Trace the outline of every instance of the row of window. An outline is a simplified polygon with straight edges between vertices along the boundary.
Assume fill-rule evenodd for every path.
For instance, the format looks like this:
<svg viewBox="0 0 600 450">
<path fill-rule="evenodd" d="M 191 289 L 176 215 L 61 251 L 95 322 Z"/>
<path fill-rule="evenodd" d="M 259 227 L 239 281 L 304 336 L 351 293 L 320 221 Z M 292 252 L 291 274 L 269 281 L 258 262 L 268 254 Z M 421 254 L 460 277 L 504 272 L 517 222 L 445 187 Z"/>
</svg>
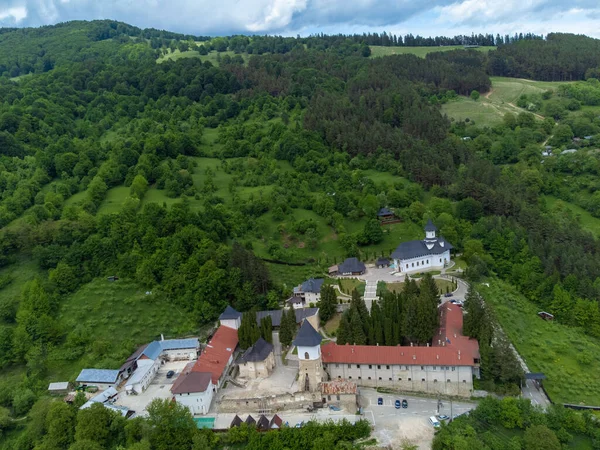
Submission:
<svg viewBox="0 0 600 450">
<path fill-rule="evenodd" d="M 455 371 L 457 367 L 453 366 L 439 366 L 440 371 L 441 370 L 448 370 Z M 437 370 L 438 366 L 432 366 L 432 370 L 435 371 Z M 361 368 L 361 364 L 356 364 L 356 368 L 359 369 Z M 382 367 L 382 365 L 376 365 L 377 369 L 380 370 Z M 385 365 L 386 370 L 387 369 L 388 370 L 392 367 L 389 365 Z M 347 366 L 350 370 L 352 368 L 352 364 L 347 364 Z M 427 366 L 420 366 L 421 370 L 426 370 L 425 367 Z M 373 369 L 373 365 L 368 365 L 368 369 Z M 410 370 L 408 366 L 403 366 L 406 368 L 403 370 Z M 340 364 L 335 364 L 335 367 L 338 368 L 340 367 Z M 324 364 L 324 368 L 328 368 L 326 364 Z M 402 366 L 399 366 L 399 370 L 402 370 Z"/>
<path fill-rule="evenodd" d="M 446 383 L 450 383 L 453 382 L 449 379 L 447 379 Z M 425 383 L 426 379 L 422 377 L 421 381 Z M 437 384 L 438 380 L 434 378 L 433 382 Z M 408 379 L 407 377 L 407 381 L 412 381 L 412 378 L 409 377 Z M 388 380 L 389 381 L 393 381 L 393 380 L 390 376 Z M 360 376 L 359 375 L 358 380 L 362 380 L 362 377 Z M 402 378 L 398 378 L 398 381 L 402 381 L 403 380 Z M 378 380 L 381 381 L 382 381 L 382 377 L 379 377 Z M 368 377 L 368 380 L 372 380 L 372 377 Z M 352 376 L 349 376 L 348 379 L 352 379 Z M 462 380 L 463 383 L 466 383 L 466 380 Z M 338 376 L 338 379 L 341 379 L 341 376 Z"/>
<path fill-rule="evenodd" d="M 429 265 L 429 261 L 427 258 L 426 262 L 425 262 L 420 265 L 426 266 L 424 265 Z M 410 266 L 414 268 L 415 267 L 415 263 L 413 262 L 414 263 L 410 263 Z M 409 265 L 407 262 L 406 267 L 406 269 L 409 269 Z M 417 261 L 416 264 L 417 267 L 419 267 L 419 261 Z M 439 262 L 442 263 L 442 258 L 441 259 L 440 257 Z"/>
</svg>

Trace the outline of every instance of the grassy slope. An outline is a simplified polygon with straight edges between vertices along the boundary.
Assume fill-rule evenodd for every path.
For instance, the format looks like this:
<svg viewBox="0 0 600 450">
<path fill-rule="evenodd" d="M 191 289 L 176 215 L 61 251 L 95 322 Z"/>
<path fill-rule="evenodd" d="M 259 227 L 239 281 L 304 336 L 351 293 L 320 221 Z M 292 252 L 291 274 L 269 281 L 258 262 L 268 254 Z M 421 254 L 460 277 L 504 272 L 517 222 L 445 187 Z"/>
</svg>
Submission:
<svg viewBox="0 0 600 450">
<path fill-rule="evenodd" d="M 598 239 L 600 236 L 600 219 L 593 216 L 587 211 L 579 206 L 572 203 L 561 200 L 551 196 L 544 196 L 547 206 L 552 210 L 569 210 L 575 217 L 579 219 L 579 223 L 583 229 L 587 230 L 594 234 Z"/>
<path fill-rule="evenodd" d="M 454 50 L 465 48 L 461 45 L 457 46 L 448 46 L 438 47 L 434 46 L 416 47 L 403 47 L 405 46 L 398 47 L 370 46 L 371 52 L 371 58 L 402 54 L 414 54 L 419 57 L 423 58 L 429 53 Z M 474 50 L 487 52 L 496 47 L 479 47 Z"/>
<path fill-rule="evenodd" d="M 559 403 L 581 403 L 587 405 L 600 405 L 600 340 L 585 335 L 582 330 L 543 320 L 537 317 L 538 308 L 517 292 L 515 288 L 503 282 L 495 280 L 490 282 L 490 287 L 481 286 L 480 291 L 488 304 L 493 308 L 502 327 L 525 361 L 532 372 L 543 372 L 547 377 L 544 384 L 553 401 Z M 591 364 L 582 364 L 577 361 L 577 355 L 587 352 L 592 358 Z"/>
<path fill-rule="evenodd" d="M 167 338 L 198 335 L 201 331 L 189 315 L 172 305 L 168 305 L 164 299 L 158 299 L 153 295 L 146 295 L 144 290 L 131 281 L 121 279 L 115 282 L 109 282 L 101 277 L 85 285 L 72 295 L 67 297 L 61 306 L 59 317 L 60 325 L 66 330 L 71 330 L 81 323 L 93 331 L 95 345 L 107 346 L 114 349 L 114 354 L 127 354 L 131 348 L 160 338 L 161 333 Z M 73 362 L 57 361 L 50 369 L 50 374 L 57 379 L 61 378 L 70 379 L 84 366 L 94 364 L 94 361 L 87 361 L 85 356 L 81 359 Z"/>
<path fill-rule="evenodd" d="M 157 59 L 157 63 L 161 63 L 168 60 L 175 60 L 187 58 L 200 58 L 203 62 L 208 61 L 217 66 L 219 65 L 218 56 L 219 53 L 215 51 L 211 51 L 206 55 L 200 55 L 197 50 L 189 50 L 184 52 L 180 52 L 177 48 L 175 51 L 167 53 L 167 54 L 162 56 Z M 235 52 L 231 51 L 220 52 L 221 57 L 228 55 L 231 57 L 235 57 Z M 239 55 L 244 59 L 245 63 L 247 63 L 249 56 L 246 52 Z"/>
</svg>

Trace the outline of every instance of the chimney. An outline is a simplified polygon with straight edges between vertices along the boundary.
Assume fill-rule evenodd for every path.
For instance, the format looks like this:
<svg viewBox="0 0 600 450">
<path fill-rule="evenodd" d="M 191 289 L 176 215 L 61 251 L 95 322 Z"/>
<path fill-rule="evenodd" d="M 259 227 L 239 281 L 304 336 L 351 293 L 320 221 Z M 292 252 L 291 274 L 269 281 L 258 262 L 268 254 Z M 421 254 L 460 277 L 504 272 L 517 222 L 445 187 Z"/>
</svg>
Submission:
<svg viewBox="0 0 600 450">
<path fill-rule="evenodd" d="M 413 354 L 413 360 L 416 360 L 416 356 L 417 355 Z"/>
<path fill-rule="evenodd" d="M 351 350 L 352 354 L 354 353 L 354 349 L 352 346 Z"/>
<path fill-rule="evenodd" d="M 403 352 L 401 352 L 401 356 L 403 356 Z"/>
<path fill-rule="evenodd" d="M 377 343 L 376 346 L 379 346 L 379 343 Z"/>
<path fill-rule="evenodd" d="M 436 355 L 436 359 L 440 360 L 439 359 L 439 355 Z"/>
<path fill-rule="evenodd" d="M 460 361 L 460 355 L 461 357 L 460 353 L 460 349 L 458 352 L 458 358 Z"/>
<path fill-rule="evenodd" d="M 454 334 L 454 338 L 458 337 L 457 336 L 455 332 Z"/>
</svg>

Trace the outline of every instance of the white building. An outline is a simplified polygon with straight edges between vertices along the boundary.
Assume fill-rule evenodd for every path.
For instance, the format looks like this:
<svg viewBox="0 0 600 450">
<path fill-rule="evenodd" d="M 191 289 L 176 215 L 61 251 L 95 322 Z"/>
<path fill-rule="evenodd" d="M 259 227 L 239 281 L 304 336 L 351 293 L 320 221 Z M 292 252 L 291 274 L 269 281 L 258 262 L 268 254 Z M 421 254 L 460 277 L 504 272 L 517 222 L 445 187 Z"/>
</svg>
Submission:
<svg viewBox="0 0 600 450">
<path fill-rule="evenodd" d="M 133 393 L 140 394 L 145 391 L 148 386 L 151 383 L 159 369 L 160 365 L 160 361 L 158 358 L 154 360 L 148 359 L 140 359 L 137 363 L 137 368 L 133 373 L 133 374 L 127 381 L 125 388 L 127 394 L 131 394 Z"/>
<path fill-rule="evenodd" d="M 230 306 L 228 305 L 224 311 L 219 317 L 220 324 L 227 327 L 237 330 L 240 327 L 242 314 Z"/>
<path fill-rule="evenodd" d="M 325 280 L 321 278 L 316 279 L 310 278 L 293 289 L 294 297 L 301 299 L 300 307 L 304 307 L 309 306 L 312 302 L 314 307 L 320 299 L 320 294 L 321 288 Z M 293 307 L 297 309 L 299 304 L 297 303 L 293 303 Z"/>
<path fill-rule="evenodd" d="M 454 247 L 442 237 L 436 237 L 437 229 L 429 219 L 425 227 L 426 236 L 424 240 L 418 240 L 401 243 L 392 254 L 395 264 L 397 272 L 408 273 L 416 273 L 429 270 L 442 269 L 451 261 L 450 250 Z"/>
<path fill-rule="evenodd" d="M 193 415 L 203 415 L 208 412 L 213 398 L 214 388 L 211 379 L 211 372 L 201 372 L 193 371 L 194 363 L 189 363 L 179 376 L 171 388 L 171 392 L 175 401 L 187 407 Z"/>
<path fill-rule="evenodd" d="M 322 337 L 311 324 L 308 320 L 304 320 L 293 342 L 297 349 L 299 368 L 298 383 L 301 391 L 316 392 L 319 388 L 319 384 L 325 380 L 321 355 L 321 345 Z"/>
<path fill-rule="evenodd" d="M 80 373 L 76 380 L 80 385 L 95 386 L 100 390 L 105 390 L 118 384 L 121 380 L 121 378 L 119 370 L 97 369 L 83 369 Z"/>
</svg>

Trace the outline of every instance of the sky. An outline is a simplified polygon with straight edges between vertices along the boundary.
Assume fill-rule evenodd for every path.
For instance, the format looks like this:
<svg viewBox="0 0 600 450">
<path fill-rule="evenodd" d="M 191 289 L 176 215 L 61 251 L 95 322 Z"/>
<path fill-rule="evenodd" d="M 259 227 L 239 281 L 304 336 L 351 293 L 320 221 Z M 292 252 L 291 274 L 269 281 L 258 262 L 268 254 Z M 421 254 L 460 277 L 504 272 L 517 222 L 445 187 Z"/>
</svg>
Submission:
<svg viewBox="0 0 600 450">
<path fill-rule="evenodd" d="M 571 32 L 600 38 L 600 0 L 331 0 L 0 0 L 0 27 L 24 27 L 46 25 L 72 20 L 114 19 L 144 28 L 149 27 L 196 35 L 260 34 L 303 35 L 322 32 L 329 34 L 375 32 L 385 31 L 401 35 L 409 33 L 429 36 L 479 33 L 508 34 L 531 32 L 544 35 L 550 32 Z"/>
</svg>

